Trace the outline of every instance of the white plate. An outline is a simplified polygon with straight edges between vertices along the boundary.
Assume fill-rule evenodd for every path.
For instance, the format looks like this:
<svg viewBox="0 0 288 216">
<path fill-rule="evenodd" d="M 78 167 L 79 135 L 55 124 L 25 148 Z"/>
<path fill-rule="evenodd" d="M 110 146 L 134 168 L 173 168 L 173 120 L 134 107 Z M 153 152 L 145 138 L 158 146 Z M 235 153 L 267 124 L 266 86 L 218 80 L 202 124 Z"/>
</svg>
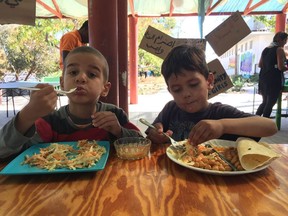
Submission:
<svg viewBox="0 0 288 216">
<path fill-rule="evenodd" d="M 211 170 L 194 167 L 185 163 L 184 163 L 176 158 L 175 156 L 176 155 L 172 153 L 173 151 L 169 146 L 166 150 L 166 153 L 169 158 L 174 162 L 182 166 L 198 172 L 215 175 L 240 175 L 252 173 L 260 171 L 266 169 L 269 165 L 269 164 L 258 168 L 253 170 L 235 171 L 221 171 Z M 213 146 L 220 146 L 227 147 L 229 146 L 236 147 L 236 142 L 232 141 L 222 140 L 212 140 L 204 143 L 208 143 Z"/>
</svg>

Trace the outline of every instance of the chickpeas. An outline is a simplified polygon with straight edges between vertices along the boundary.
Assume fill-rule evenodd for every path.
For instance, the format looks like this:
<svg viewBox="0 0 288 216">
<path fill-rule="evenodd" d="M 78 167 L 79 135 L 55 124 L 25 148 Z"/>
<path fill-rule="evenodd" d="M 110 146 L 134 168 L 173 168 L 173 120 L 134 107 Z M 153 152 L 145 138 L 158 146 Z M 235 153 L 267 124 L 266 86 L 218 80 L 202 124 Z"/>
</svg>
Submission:
<svg viewBox="0 0 288 216">
<path fill-rule="evenodd" d="M 222 171 L 232 171 L 231 167 L 224 161 L 220 158 L 218 154 L 212 151 L 209 151 L 209 148 L 208 148 L 201 146 L 201 148 L 198 148 L 198 152 L 197 156 L 191 155 L 189 155 L 189 161 L 194 161 L 194 163 L 192 163 L 192 166 L 204 169 Z M 217 151 L 223 155 L 227 161 L 228 161 L 234 165 L 237 169 L 238 170 L 244 170 L 240 163 L 238 155 L 237 150 L 235 147 L 231 147 L 227 148 L 223 147 L 217 147 Z M 185 155 L 180 159 L 184 162 L 187 161 L 187 157 L 186 158 Z M 208 156 L 207 152 L 209 152 Z"/>
<path fill-rule="evenodd" d="M 205 169 L 211 170 L 212 169 L 211 165 L 207 164 L 206 164 L 204 168 Z"/>
</svg>

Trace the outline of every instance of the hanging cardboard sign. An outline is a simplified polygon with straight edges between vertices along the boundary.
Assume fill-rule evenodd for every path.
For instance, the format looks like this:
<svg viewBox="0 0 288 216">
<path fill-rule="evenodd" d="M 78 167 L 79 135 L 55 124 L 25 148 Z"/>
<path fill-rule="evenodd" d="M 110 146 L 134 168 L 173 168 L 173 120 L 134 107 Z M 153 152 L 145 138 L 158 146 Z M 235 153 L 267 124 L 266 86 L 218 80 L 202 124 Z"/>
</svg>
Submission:
<svg viewBox="0 0 288 216">
<path fill-rule="evenodd" d="M 218 59 L 216 59 L 208 63 L 208 67 L 210 72 L 214 74 L 214 85 L 213 89 L 209 91 L 208 96 L 209 99 L 217 95 L 226 91 L 232 87 L 233 87 L 233 84 L 230 78 L 227 74 L 225 70 L 222 65 Z"/>
<path fill-rule="evenodd" d="M 234 13 L 227 19 L 207 35 L 205 37 L 217 55 L 220 56 L 230 49 L 231 48 L 245 37 L 251 33 L 251 31 L 239 12 L 238 11 Z"/>
<path fill-rule="evenodd" d="M 180 39 L 174 38 L 156 29 L 151 26 L 149 26 L 146 31 L 143 37 L 139 46 L 141 48 L 150 53 L 163 59 L 166 57 L 173 47 L 175 47 L 184 44 L 194 45 L 204 50 L 205 50 L 206 46 L 206 42 L 205 39 Z"/>
<path fill-rule="evenodd" d="M 150 26 L 149 26 L 145 33 L 143 38 L 139 46 L 141 48 L 163 59 L 168 55 L 172 48 L 183 44 L 187 44 L 192 46 L 196 46 L 205 51 L 206 43 L 205 39 L 177 39 L 172 37 Z M 214 88 L 210 91 L 208 97 L 209 99 L 221 93 L 226 91 L 232 87 L 233 87 L 233 83 L 231 82 L 230 78 L 223 67 L 219 60 L 216 59 L 209 63 L 208 62 L 209 71 L 213 73 L 215 79 L 214 84 Z"/>
<path fill-rule="evenodd" d="M 26 1 L 20 0 L 7 0 L 5 1 L 0 1 L 0 24 L 18 24 L 31 25 L 35 25 L 36 4 L 36 0 L 24 0 Z"/>
</svg>

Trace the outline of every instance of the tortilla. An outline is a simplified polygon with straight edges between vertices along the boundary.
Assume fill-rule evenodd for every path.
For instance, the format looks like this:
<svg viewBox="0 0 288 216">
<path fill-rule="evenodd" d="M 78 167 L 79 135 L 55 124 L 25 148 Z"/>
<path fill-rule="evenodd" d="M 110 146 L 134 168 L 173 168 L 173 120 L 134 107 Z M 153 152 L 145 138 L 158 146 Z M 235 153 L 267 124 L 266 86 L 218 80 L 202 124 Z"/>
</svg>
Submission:
<svg viewBox="0 0 288 216">
<path fill-rule="evenodd" d="M 278 154 L 270 148 L 270 146 L 266 143 L 257 142 L 252 139 L 242 137 L 237 139 L 236 144 L 237 142 L 237 147 L 239 159 L 242 166 L 245 170 L 252 170 L 270 163 L 275 159 L 280 157 L 280 155 Z"/>
</svg>

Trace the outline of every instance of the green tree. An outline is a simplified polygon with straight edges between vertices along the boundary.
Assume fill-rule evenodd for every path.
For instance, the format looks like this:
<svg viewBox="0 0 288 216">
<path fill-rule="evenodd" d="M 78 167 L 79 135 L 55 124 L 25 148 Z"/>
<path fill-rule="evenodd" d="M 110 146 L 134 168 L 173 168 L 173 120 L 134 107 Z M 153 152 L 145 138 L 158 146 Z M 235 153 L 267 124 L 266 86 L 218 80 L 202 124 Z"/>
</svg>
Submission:
<svg viewBox="0 0 288 216">
<path fill-rule="evenodd" d="M 272 15 L 271 16 L 263 15 L 258 15 L 260 16 L 255 16 L 255 19 L 261 22 L 269 29 L 270 29 L 271 32 L 275 32 L 276 20 L 276 16 Z"/>
<path fill-rule="evenodd" d="M 53 74 L 60 74 L 59 61 L 59 42 L 60 36 L 67 32 L 79 27 L 79 25 L 84 21 L 67 19 L 68 20 L 52 19 L 36 19 L 35 26 L 17 25 L 7 25 L 0 27 L 0 47 L 4 52 L 4 61 L 0 62 L 0 71 L 9 72 L 15 74 L 15 79 L 18 80 L 21 73 L 26 72 L 25 81 L 34 73 L 38 78 Z"/>
</svg>

